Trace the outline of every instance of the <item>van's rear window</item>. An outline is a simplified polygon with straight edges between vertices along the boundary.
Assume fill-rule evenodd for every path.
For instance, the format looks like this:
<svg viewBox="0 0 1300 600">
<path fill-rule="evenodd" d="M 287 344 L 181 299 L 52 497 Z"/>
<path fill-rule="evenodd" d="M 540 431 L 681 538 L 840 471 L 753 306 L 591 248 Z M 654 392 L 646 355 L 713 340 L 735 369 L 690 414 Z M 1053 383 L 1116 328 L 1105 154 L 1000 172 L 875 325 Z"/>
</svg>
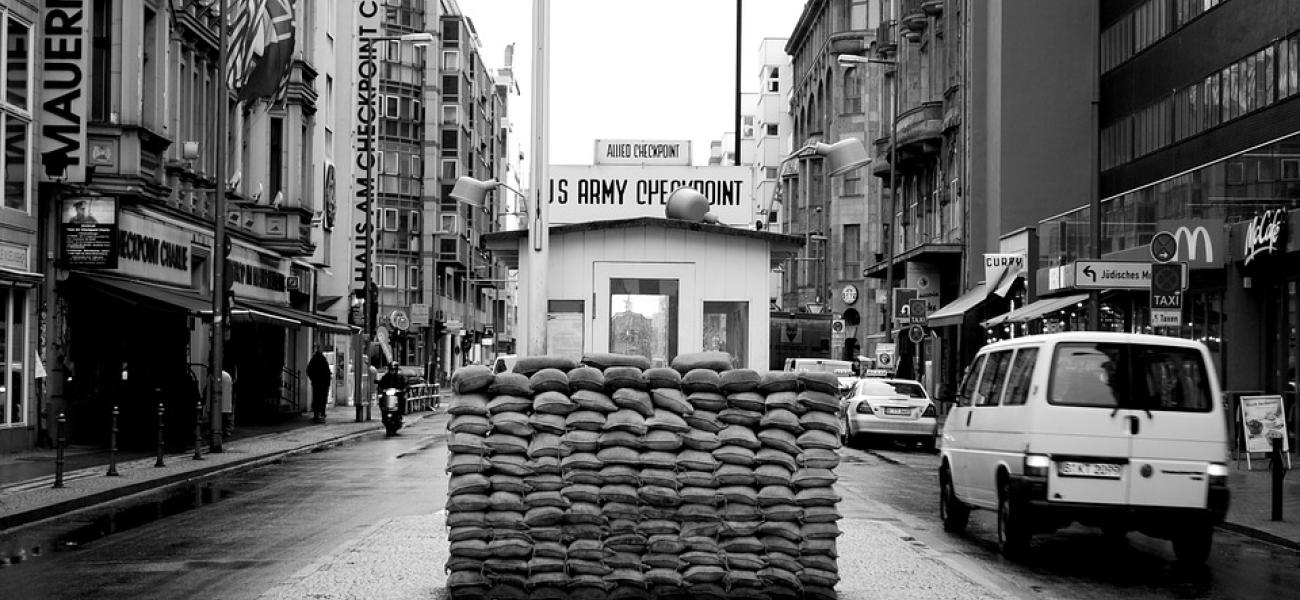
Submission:
<svg viewBox="0 0 1300 600">
<path fill-rule="evenodd" d="M 1065 343 L 1057 346 L 1054 358 L 1048 399 L 1051 404 L 1059 405 L 1163 411 L 1207 412 L 1213 409 L 1208 380 L 1201 353 L 1191 348 L 1168 346 L 1107 343 Z"/>
</svg>

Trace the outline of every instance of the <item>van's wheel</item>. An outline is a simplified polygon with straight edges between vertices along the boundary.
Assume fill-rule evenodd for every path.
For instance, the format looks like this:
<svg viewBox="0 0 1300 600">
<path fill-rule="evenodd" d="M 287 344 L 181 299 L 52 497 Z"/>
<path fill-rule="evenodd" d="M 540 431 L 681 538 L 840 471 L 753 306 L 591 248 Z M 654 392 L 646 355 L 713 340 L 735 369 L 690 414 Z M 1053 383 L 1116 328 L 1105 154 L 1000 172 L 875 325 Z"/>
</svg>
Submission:
<svg viewBox="0 0 1300 600">
<path fill-rule="evenodd" d="M 964 530 L 968 522 L 970 514 L 970 508 L 959 500 L 955 494 L 955 490 L 949 468 L 945 465 L 940 472 L 940 515 L 945 531 L 959 533 Z"/>
<path fill-rule="evenodd" d="M 1174 553 L 1178 561 L 1185 564 L 1195 566 L 1203 564 L 1208 558 L 1212 544 L 1213 534 L 1213 526 L 1208 524 L 1200 524 L 1189 527 L 1172 538 L 1172 542 Z"/>
<path fill-rule="evenodd" d="M 1023 556 L 1028 549 L 1031 534 L 1027 518 L 1025 502 L 1014 498 L 1011 492 L 1009 483 L 1004 481 L 999 487 L 997 529 L 999 548 L 1003 555 L 1009 558 L 1015 559 Z"/>
</svg>

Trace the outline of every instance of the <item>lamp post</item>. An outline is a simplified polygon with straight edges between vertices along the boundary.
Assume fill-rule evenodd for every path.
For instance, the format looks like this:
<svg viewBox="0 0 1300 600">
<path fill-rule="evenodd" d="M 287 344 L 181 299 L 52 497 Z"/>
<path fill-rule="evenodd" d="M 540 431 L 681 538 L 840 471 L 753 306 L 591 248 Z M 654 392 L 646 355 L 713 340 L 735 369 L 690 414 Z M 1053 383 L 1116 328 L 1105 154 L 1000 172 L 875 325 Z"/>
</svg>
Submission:
<svg viewBox="0 0 1300 600">
<path fill-rule="evenodd" d="M 863 64 L 867 63 L 887 65 L 896 67 L 894 78 L 891 87 L 892 104 L 890 113 L 891 131 L 890 141 L 888 225 L 886 278 L 887 302 L 888 308 L 884 318 L 886 343 L 893 341 L 893 316 L 894 312 L 893 301 L 895 250 L 895 243 L 894 239 L 897 234 L 897 202 L 896 193 L 897 137 L 898 95 L 900 86 L 897 60 L 879 59 L 846 54 L 838 57 L 839 64 Z"/>
<path fill-rule="evenodd" d="M 227 113 L 229 101 L 227 86 L 228 60 L 228 37 L 227 2 L 221 2 L 218 11 L 219 30 L 218 43 L 219 48 L 217 85 L 216 146 L 215 169 L 217 176 L 214 207 L 214 236 L 211 265 L 212 275 L 212 331 L 209 372 L 210 424 L 210 452 L 223 453 L 222 398 L 221 375 L 224 369 L 224 338 L 227 325 L 225 321 L 227 314 L 225 287 L 226 283 L 226 193 Z M 195 455 L 199 456 L 197 442 Z"/>
<path fill-rule="evenodd" d="M 376 86 L 376 75 L 379 70 L 377 66 L 365 72 L 366 88 L 369 92 L 366 99 L 368 105 L 364 111 L 359 111 L 359 116 L 364 116 L 358 130 L 365 135 L 358 135 L 356 143 L 358 155 L 369 151 L 369 159 L 362 161 L 368 191 L 365 203 L 362 251 L 361 293 L 364 299 L 364 309 L 362 317 L 364 324 L 364 339 L 354 360 L 354 401 L 357 411 L 357 421 L 362 421 L 363 368 L 361 359 L 370 343 L 375 340 L 377 327 L 377 307 L 371 304 L 378 302 L 373 276 L 375 247 L 375 230 L 373 216 L 378 194 L 378 186 L 375 181 L 375 156 L 380 150 L 377 143 L 379 124 L 378 90 Z M 374 43 L 392 41 L 411 43 L 416 46 L 425 46 L 435 42 L 434 34 L 427 32 L 418 32 L 399 35 L 375 36 L 359 36 L 359 43 L 362 53 L 373 52 Z"/>
</svg>

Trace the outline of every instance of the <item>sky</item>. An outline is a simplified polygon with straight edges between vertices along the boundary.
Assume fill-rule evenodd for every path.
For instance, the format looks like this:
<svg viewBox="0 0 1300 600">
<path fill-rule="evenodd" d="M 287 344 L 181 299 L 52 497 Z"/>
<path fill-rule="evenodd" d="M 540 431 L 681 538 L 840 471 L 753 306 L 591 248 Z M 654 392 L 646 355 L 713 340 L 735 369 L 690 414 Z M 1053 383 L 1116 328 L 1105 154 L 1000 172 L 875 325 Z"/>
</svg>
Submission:
<svg viewBox="0 0 1300 600">
<path fill-rule="evenodd" d="M 736 0 L 553 0 L 551 4 L 550 105 L 550 163 L 558 166 L 591 164 L 596 139 L 692 140 L 692 164 L 707 165 L 710 141 L 719 140 L 734 127 Z M 480 53 L 487 67 L 494 69 L 504 66 L 505 46 L 514 42 L 514 70 L 522 94 L 511 98 L 510 113 L 518 146 L 527 156 L 532 93 L 531 72 L 532 0 L 459 0 L 460 9 L 472 20 L 481 41 Z M 741 92 L 756 93 L 759 87 L 760 42 L 764 37 L 789 38 L 802 10 L 804 0 L 746 0 L 742 8 Z M 753 99 L 742 99 L 742 111 L 752 111 Z"/>
</svg>

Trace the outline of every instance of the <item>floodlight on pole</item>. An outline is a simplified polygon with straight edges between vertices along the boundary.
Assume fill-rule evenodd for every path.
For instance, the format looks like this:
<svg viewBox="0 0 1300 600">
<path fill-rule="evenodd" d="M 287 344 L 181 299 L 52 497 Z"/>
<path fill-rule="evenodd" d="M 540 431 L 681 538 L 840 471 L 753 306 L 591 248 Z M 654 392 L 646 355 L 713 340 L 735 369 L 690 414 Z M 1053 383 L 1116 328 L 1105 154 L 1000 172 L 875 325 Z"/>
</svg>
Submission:
<svg viewBox="0 0 1300 600">
<path fill-rule="evenodd" d="M 833 177 L 842 175 L 862 166 L 869 164 L 872 160 L 861 141 L 856 138 L 846 138 L 832 144 L 817 142 L 808 144 L 782 159 L 778 165 L 778 171 L 787 163 L 793 160 L 804 158 L 822 157 L 826 160 L 828 175 Z M 772 209 L 771 199 L 766 213 L 771 215 Z"/>
<path fill-rule="evenodd" d="M 504 188 L 520 197 L 524 205 L 524 214 L 531 214 L 530 227 L 533 234 L 534 250 L 540 250 L 541 237 L 537 229 L 541 227 L 541 218 L 540 211 L 530 210 L 527 195 L 522 192 L 494 179 L 485 181 L 467 176 L 461 176 L 457 180 L 450 194 L 451 198 L 469 205 L 477 207 L 485 207 L 488 193 L 498 188 Z"/>
</svg>

